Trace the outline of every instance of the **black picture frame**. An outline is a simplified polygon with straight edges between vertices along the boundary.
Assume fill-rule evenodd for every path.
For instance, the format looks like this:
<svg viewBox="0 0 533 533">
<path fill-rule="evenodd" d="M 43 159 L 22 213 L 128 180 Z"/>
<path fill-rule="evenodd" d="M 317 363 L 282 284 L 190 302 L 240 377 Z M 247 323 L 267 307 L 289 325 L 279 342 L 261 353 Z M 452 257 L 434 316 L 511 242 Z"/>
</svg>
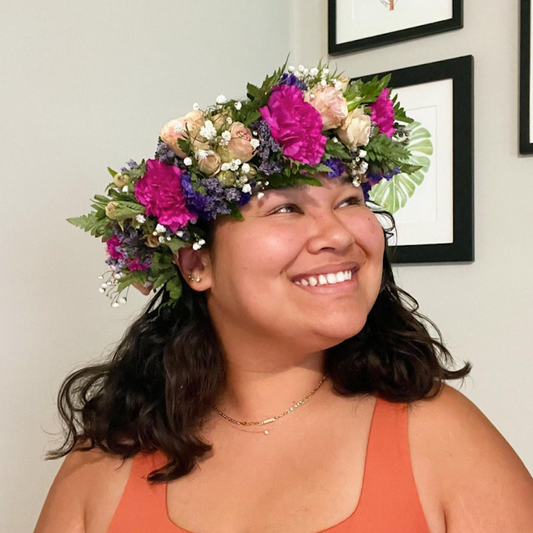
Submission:
<svg viewBox="0 0 533 533">
<path fill-rule="evenodd" d="M 391 262 L 396 263 L 429 263 L 474 262 L 474 134 L 473 123 L 474 58 L 470 55 L 401 69 L 390 72 L 385 72 L 362 77 L 363 81 L 368 81 L 376 75 L 382 77 L 389 73 L 391 74 L 390 88 L 399 88 L 436 81 L 449 79 L 453 79 L 453 159 L 452 163 L 453 175 L 453 242 L 446 244 L 436 244 L 398 245 L 391 248 Z"/>
<path fill-rule="evenodd" d="M 531 0 L 521 0 L 520 19 L 520 99 L 519 112 L 520 116 L 519 123 L 519 145 L 521 154 L 533 154 L 533 141 L 531 133 L 531 122 L 533 118 L 530 111 L 532 86 L 531 88 L 531 48 Z"/>
<path fill-rule="evenodd" d="M 337 31 L 336 27 L 337 13 L 337 0 L 328 0 L 328 53 L 331 55 L 337 55 L 352 52 L 360 51 L 404 41 L 436 34 L 444 32 L 463 28 L 463 0 L 451 0 L 452 4 L 452 18 L 428 24 L 413 27 L 393 32 L 381 34 L 370 37 L 364 38 L 342 43 L 337 43 Z"/>
</svg>

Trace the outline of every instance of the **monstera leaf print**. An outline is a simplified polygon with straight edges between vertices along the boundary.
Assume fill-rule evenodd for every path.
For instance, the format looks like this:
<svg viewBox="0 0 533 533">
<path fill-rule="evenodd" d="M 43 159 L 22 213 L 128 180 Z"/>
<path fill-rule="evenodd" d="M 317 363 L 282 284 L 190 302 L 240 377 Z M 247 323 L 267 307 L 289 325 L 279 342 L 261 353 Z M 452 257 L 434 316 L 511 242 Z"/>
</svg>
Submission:
<svg viewBox="0 0 533 533">
<path fill-rule="evenodd" d="M 378 204 L 384 209 L 393 214 L 406 205 L 409 198 L 415 193 L 416 187 L 422 183 L 431 163 L 430 157 L 433 153 L 433 145 L 430 132 L 418 122 L 414 121 L 407 126 L 410 131 L 410 141 L 409 148 L 411 152 L 411 156 L 409 160 L 410 164 L 422 166 L 419 170 L 410 175 L 403 173 L 398 174 L 388 181 L 384 179 L 370 190 L 370 200 Z"/>
</svg>

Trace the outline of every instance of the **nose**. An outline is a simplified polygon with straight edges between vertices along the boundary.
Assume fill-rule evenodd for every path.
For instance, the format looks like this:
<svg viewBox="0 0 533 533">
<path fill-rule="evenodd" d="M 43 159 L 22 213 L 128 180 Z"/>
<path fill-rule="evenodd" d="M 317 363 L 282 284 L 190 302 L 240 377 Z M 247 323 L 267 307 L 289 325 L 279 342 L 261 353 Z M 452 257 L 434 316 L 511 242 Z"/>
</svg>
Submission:
<svg viewBox="0 0 533 533">
<path fill-rule="evenodd" d="M 314 217 L 313 222 L 310 221 L 309 229 L 310 233 L 307 246 L 309 252 L 315 254 L 325 250 L 336 252 L 342 252 L 354 245 L 355 241 L 354 235 L 338 216 L 333 212 L 322 212 Z"/>
</svg>

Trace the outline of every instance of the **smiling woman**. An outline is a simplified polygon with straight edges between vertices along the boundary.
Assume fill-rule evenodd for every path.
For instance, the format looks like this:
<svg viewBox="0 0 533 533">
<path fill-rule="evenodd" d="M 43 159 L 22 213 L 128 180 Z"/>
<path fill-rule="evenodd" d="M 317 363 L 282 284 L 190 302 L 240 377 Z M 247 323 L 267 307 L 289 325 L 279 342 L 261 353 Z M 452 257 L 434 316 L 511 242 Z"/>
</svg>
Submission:
<svg viewBox="0 0 533 533">
<path fill-rule="evenodd" d="M 391 228 L 384 230 L 376 215 L 392 216 L 366 202 L 372 185 L 397 173 L 417 170 L 405 162 L 410 152 L 400 122 L 409 120 L 392 100 L 380 80 L 349 86 L 323 66 L 316 69 L 280 69 L 259 88 L 249 85 L 249 99 L 240 103 L 220 96 L 214 109 L 195 110 L 163 127 L 156 160 L 130 164 L 113 177 L 108 197 L 96 195 L 93 214 L 72 221 L 106 241 L 113 281 L 103 284 L 120 292 L 130 283 L 155 296 L 127 331 L 109 362 L 76 371 L 65 380 L 59 395 L 59 407 L 66 429 L 64 444 L 49 457 L 67 456 L 45 502 L 35 533 L 217 533 L 274 532 L 473 533 L 530 532 L 533 521 L 533 481 L 514 451 L 475 406 L 443 381 L 464 378 L 470 371 L 469 363 L 457 370 L 436 326 L 418 312 L 418 302 L 396 285 L 387 251 Z M 505 493 L 490 488 L 495 478 L 506 488 Z M 372 106 L 379 98 L 387 119 Z"/>
</svg>

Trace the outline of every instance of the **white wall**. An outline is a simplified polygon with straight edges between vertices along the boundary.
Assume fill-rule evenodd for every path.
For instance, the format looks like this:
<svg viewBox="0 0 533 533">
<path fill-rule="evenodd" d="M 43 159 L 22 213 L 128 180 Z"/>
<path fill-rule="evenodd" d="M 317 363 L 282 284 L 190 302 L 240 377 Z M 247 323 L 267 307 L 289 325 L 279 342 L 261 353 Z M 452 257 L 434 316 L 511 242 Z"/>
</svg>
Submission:
<svg viewBox="0 0 533 533">
<path fill-rule="evenodd" d="M 533 157 L 518 156 L 519 1 L 487 3 L 483 0 L 465 0 L 464 29 L 357 53 L 329 57 L 348 77 L 361 76 L 471 54 L 475 57 L 475 262 L 471 264 L 397 266 L 395 270 L 398 283 L 419 300 L 422 312 L 434 320 L 441 330 L 449 348 L 459 361 L 470 360 L 475 367 L 461 390 L 474 401 L 513 446 L 531 472 L 533 472 L 533 366 L 533 254 L 531 246 L 531 211 L 533 204 Z M 313 65 L 319 57 L 327 58 L 327 2 L 323 0 L 292 0 L 291 55 L 305 65 Z"/>
<path fill-rule="evenodd" d="M 152 156 L 160 127 L 168 120 L 187 113 L 195 101 L 204 106 L 213 103 L 217 94 L 244 98 L 247 81 L 261 83 L 265 75 L 282 65 L 289 50 L 289 4 L 281 0 L 203 0 L 189 1 L 155 0 L 149 3 L 138 0 L 52 0 L 48 2 L 3 0 L 0 18 L 0 141 L 2 222 L 0 229 L 2 295 L 0 315 L 1 354 L 0 363 L 0 472 L 0 532 L 18 533 L 31 531 L 59 462 L 43 462 L 43 452 L 51 445 L 47 432 L 58 431 L 55 400 L 60 383 L 69 371 L 98 356 L 120 338 L 128 323 L 145 301 L 139 293 L 132 296 L 126 308 L 111 309 L 99 290 L 98 275 L 106 270 L 102 243 L 68 224 L 64 219 L 87 212 L 90 198 L 108 182 L 106 166 L 119 167 L 128 159 Z"/>
</svg>

